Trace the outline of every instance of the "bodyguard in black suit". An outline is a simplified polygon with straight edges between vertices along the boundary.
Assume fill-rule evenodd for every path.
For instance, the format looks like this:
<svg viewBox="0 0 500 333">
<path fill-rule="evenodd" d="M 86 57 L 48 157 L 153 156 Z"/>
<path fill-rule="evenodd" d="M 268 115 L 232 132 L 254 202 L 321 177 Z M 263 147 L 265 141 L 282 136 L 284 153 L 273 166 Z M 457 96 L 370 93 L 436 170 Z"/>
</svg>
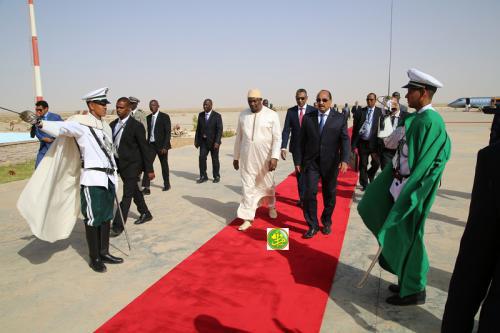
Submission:
<svg viewBox="0 0 500 333">
<path fill-rule="evenodd" d="M 205 99 L 203 106 L 204 111 L 199 113 L 197 124 L 194 144 L 196 148 L 200 148 L 199 155 L 199 161 L 200 177 L 197 181 L 197 183 L 202 183 L 208 181 L 207 170 L 207 158 L 209 151 L 211 155 L 213 172 L 213 182 L 217 184 L 220 180 L 219 146 L 220 147 L 223 130 L 222 116 L 212 109 L 213 103 L 211 99 Z"/>
<path fill-rule="evenodd" d="M 354 120 L 354 117 L 356 117 L 357 113 L 361 111 L 362 108 L 359 104 L 358 106 L 358 102 L 357 100 L 351 109 L 351 114 Z"/>
<path fill-rule="evenodd" d="M 375 106 L 376 100 L 376 96 L 373 92 L 367 95 L 367 106 L 355 114 L 353 121 L 352 143 L 351 144 L 353 150 L 357 147 L 359 156 L 360 185 L 362 186 L 363 192 L 368 184 L 368 179 L 372 181 L 380 165 L 380 151 L 377 133 L 382 110 Z M 371 155 L 371 168 L 367 171 L 368 161 Z"/>
<path fill-rule="evenodd" d="M 169 178 L 168 151 L 171 147 L 171 124 L 170 117 L 166 114 L 159 111 L 159 104 L 157 100 L 151 100 L 149 106 L 152 113 L 147 116 L 147 140 L 153 152 L 153 162 L 157 155 L 161 164 L 163 181 L 164 185 L 162 190 L 167 191 L 171 188 Z M 150 194 L 150 182 L 148 178 L 143 179 L 144 194 Z"/>
<path fill-rule="evenodd" d="M 387 110 L 387 113 L 380 118 L 380 127 L 381 131 L 384 129 L 386 117 L 390 117 L 391 123 L 393 128 L 399 127 L 404 125 L 404 120 L 409 113 L 399 108 L 400 105 L 394 96 L 391 101 L 391 111 Z M 394 158 L 397 149 L 390 149 L 386 148 L 384 144 L 383 139 L 379 139 L 380 155 L 380 159 L 381 169 L 383 170 L 386 165 L 392 165 L 392 159 Z"/>
<path fill-rule="evenodd" d="M 130 116 L 130 102 L 128 98 L 124 97 L 117 100 L 116 109 L 119 118 L 114 120 L 110 125 L 113 131 L 113 141 L 116 148 L 115 159 L 117 163 L 118 171 L 123 182 L 123 195 L 120 207 L 126 223 L 127 217 L 132 199 L 133 199 L 141 216 L 133 223 L 140 224 L 152 220 L 152 216 L 145 202 L 143 194 L 139 189 L 138 183 L 142 172 L 145 172 L 149 179 L 154 179 L 154 175 L 152 155 L 145 139 L 145 130 L 142 124 L 138 121 Z M 120 213 L 116 212 L 112 227 L 113 233 L 111 236 L 115 237 L 123 231 L 123 226 L 120 220 Z"/>
<path fill-rule="evenodd" d="M 304 115 L 315 110 L 312 106 L 306 104 L 308 99 L 307 92 L 305 89 L 298 89 L 295 97 L 297 105 L 287 110 L 284 126 L 282 133 L 281 158 L 285 160 L 286 158 L 288 142 L 290 138 L 289 150 L 292 155 L 295 168 L 295 172 L 298 186 L 299 200 L 297 203 L 300 206 L 303 200 L 304 188 L 302 177 L 302 173 L 299 171 L 301 162 L 299 158 L 300 154 L 300 146 L 299 142 L 300 138 L 300 129 Z"/>
<path fill-rule="evenodd" d="M 479 319 L 478 332 L 500 332 L 500 250 L 498 244 L 500 233 L 500 142 L 479 151 L 477 161 L 474 184 L 472 192 L 468 219 L 460 245 L 460 248 L 450 283 L 442 324 L 442 333 L 472 332 L 474 325 L 474 318 L 482 303 Z"/>
<path fill-rule="evenodd" d="M 300 143 L 299 158 L 301 162 L 301 169 L 303 173 L 305 187 L 303 211 L 305 219 L 309 226 L 309 230 L 304 234 L 303 238 L 311 238 L 318 232 L 319 228 L 317 217 L 317 201 L 318 181 L 321 177 L 324 208 L 321 219 L 323 225 L 322 234 L 331 234 L 332 215 L 336 201 L 336 192 L 337 178 L 339 169 L 344 173 L 347 169 L 350 151 L 347 124 L 343 115 L 331 109 L 332 99 L 331 92 L 322 89 L 317 96 L 318 110 L 309 113 L 304 116 L 300 133 Z"/>
</svg>

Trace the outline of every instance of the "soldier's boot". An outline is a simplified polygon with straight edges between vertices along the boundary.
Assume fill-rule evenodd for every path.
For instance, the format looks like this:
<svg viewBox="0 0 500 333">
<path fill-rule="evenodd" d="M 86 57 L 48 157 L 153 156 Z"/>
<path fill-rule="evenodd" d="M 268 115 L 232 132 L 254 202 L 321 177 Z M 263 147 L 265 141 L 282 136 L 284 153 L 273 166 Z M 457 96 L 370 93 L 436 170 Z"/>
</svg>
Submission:
<svg viewBox="0 0 500 333">
<path fill-rule="evenodd" d="M 102 273 L 106 271 L 106 267 L 102 261 L 99 254 L 99 250 L 100 246 L 99 241 L 99 228 L 91 226 L 85 224 L 86 235 L 89 251 L 89 265 L 94 271 Z"/>
<path fill-rule="evenodd" d="M 124 263 L 122 258 L 116 257 L 110 254 L 109 251 L 110 226 L 110 221 L 104 223 L 99 227 L 100 231 L 100 247 L 99 251 L 100 257 L 103 263 L 116 264 Z"/>
</svg>

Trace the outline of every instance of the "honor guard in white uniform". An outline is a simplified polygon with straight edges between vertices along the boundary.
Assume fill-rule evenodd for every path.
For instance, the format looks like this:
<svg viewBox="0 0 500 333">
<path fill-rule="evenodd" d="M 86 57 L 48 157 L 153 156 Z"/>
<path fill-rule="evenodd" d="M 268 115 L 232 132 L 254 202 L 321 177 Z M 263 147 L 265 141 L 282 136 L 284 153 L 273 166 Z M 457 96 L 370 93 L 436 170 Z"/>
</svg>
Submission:
<svg viewBox="0 0 500 333">
<path fill-rule="evenodd" d="M 110 222 L 113 218 L 114 203 L 117 180 L 116 165 L 113 155 L 112 133 L 110 128 L 103 118 L 106 114 L 107 96 L 108 88 L 101 88 L 83 96 L 89 110 L 89 114 L 73 116 L 66 121 L 38 121 L 35 125 L 43 131 L 57 138 L 54 149 L 50 149 L 49 158 L 45 164 L 41 164 L 28 184 L 18 202 L 20 212 L 28 221 L 32 230 L 37 237 L 50 241 L 68 237 L 78 216 L 74 208 L 80 206 L 84 220 L 90 260 L 89 265 L 95 272 L 106 272 L 104 263 L 115 264 L 122 263 L 123 259 L 110 255 L 109 248 Z M 30 216 L 28 203 L 36 199 L 24 192 L 39 193 L 45 191 L 51 199 L 39 208 L 42 216 L 46 215 L 43 211 L 60 210 L 60 216 L 47 217 Z M 52 184 L 57 182 L 61 185 Z M 37 205 L 36 201 L 32 204 Z"/>
</svg>

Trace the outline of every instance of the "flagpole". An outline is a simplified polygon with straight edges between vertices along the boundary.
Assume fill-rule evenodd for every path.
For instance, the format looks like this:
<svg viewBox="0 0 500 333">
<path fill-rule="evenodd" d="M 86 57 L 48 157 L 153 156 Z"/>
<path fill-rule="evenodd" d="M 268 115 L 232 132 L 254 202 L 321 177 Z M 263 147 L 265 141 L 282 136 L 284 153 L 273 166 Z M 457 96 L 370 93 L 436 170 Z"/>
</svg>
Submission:
<svg viewBox="0 0 500 333">
<path fill-rule="evenodd" d="M 35 100 L 38 101 L 43 100 L 42 86 L 41 79 L 40 65 L 38 47 L 38 40 L 36 28 L 34 7 L 33 0 L 28 0 L 31 30 L 32 40 L 33 63 L 34 69 L 35 93 Z"/>
<path fill-rule="evenodd" d="M 390 94 L 391 76 L 392 56 L 392 45 L 393 17 L 393 0 L 391 0 L 391 6 L 390 25 L 390 35 L 389 39 L 390 43 L 389 48 L 389 60 L 388 79 L 388 85 L 387 96 L 391 96 Z"/>
</svg>

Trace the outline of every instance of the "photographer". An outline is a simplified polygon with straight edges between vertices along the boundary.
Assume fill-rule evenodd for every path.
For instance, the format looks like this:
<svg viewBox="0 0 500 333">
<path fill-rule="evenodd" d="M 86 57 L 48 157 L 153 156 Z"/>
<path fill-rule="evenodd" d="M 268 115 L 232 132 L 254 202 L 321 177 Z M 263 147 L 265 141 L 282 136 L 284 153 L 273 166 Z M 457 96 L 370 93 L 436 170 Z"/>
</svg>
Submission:
<svg viewBox="0 0 500 333">
<path fill-rule="evenodd" d="M 385 129 L 385 133 L 392 133 L 393 130 L 400 126 L 404 126 L 404 121 L 409 112 L 400 109 L 400 105 L 397 97 L 392 97 L 388 104 L 389 109 L 384 110 L 384 114 L 382 118 L 381 116 L 379 127 L 379 142 L 381 162 L 381 169 L 383 170 L 387 164 L 392 165 L 392 160 L 396 153 L 396 149 L 390 149 L 386 148 L 383 139 L 384 135 L 383 134 Z M 385 128 L 390 125 L 391 129 Z M 388 121 L 390 118 L 390 123 Z"/>
</svg>

